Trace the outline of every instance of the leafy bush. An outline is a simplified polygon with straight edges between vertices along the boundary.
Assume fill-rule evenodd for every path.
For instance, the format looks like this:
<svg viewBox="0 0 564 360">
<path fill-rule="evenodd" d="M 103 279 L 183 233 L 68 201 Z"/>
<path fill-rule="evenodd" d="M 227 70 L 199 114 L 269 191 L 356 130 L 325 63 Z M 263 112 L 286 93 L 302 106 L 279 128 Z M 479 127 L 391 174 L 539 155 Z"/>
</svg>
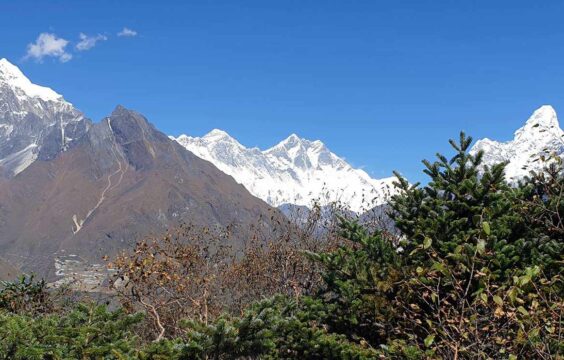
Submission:
<svg viewBox="0 0 564 360">
<path fill-rule="evenodd" d="M 138 323 L 142 318 L 142 314 L 127 315 L 122 311 L 109 312 L 105 306 L 99 306 L 80 304 L 72 311 L 64 316 L 54 315 L 42 315 L 34 316 L 6 313 L 0 313 L 0 358 L 7 359 L 124 359 L 136 356 L 137 338 L 131 331 L 134 324 Z"/>
<path fill-rule="evenodd" d="M 550 179 L 535 176 L 515 190 L 504 181 L 503 164 L 489 168 L 481 166 L 482 153 L 472 154 L 468 152 L 471 140 L 461 133 L 459 143 L 450 142 L 457 153 L 450 160 L 440 154 L 434 163 L 424 162 L 430 181 L 423 189 L 398 176 L 398 184 L 403 191 L 393 199 L 391 215 L 403 236 L 397 248 L 379 233 L 370 234 L 355 223 L 343 222 L 343 233 L 355 245 L 345 246 L 334 252 L 314 256 L 326 265 L 324 302 L 333 309 L 326 323 L 331 331 L 347 335 L 350 340 L 359 343 L 366 341 L 375 348 L 394 349 L 400 340 L 406 350 L 410 346 L 421 356 L 437 356 L 443 358 L 471 358 L 523 356 L 527 358 L 550 357 L 563 352 L 562 331 L 563 294 L 562 277 L 563 250 L 562 224 L 559 220 L 562 213 L 562 170 L 548 172 Z M 404 353 L 399 357 L 410 357 Z"/>
</svg>

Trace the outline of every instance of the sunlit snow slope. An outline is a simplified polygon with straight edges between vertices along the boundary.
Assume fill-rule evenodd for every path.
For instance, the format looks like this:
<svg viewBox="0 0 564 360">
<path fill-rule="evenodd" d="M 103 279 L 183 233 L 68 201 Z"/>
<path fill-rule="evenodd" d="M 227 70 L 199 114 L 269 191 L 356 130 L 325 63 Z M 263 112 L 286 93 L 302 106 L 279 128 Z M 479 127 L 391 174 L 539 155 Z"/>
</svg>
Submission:
<svg viewBox="0 0 564 360">
<path fill-rule="evenodd" d="M 516 131 L 513 140 L 506 142 L 498 142 L 487 138 L 477 141 L 472 150 L 474 153 L 480 150 L 485 151 L 484 162 L 485 165 L 491 165 L 502 162 L 508 162 L 506 169 L 506 177 L 509 181 L 514 182 L 528 174 L 532 171 L 539 171 L 543 166 L 543 162 L 539 160 L 540 155 L 544 155 L 555 154 L 562 157 L 564 153 L 564 133 L 560 127 L 555 110 L 550 105 L 544 105 L 536 110 L 526 122 L 525 125 Z"/>
<path fill-rule="evenodd" d="M 263 151 L 257 148 L 247 148 L 223 131 L 217 129 L 200 138 L 182 135 L 175 139 L 187 149 L 202 158 L 211 162 L 221 170 L 232 176 L 253 194 L 274 206 L 289 204 L 311 206 L 315 199 L 324 205 L 336 200 L 358 212 L 386 202 L 395 191 L 393 184 L 394 178 L 373 179 L 363 170 L 354 168 L 341 158 L 334 154 L 320 141 L 311 141 L 301 138 L 294 134 L 273 147 Z"/>
</svg>

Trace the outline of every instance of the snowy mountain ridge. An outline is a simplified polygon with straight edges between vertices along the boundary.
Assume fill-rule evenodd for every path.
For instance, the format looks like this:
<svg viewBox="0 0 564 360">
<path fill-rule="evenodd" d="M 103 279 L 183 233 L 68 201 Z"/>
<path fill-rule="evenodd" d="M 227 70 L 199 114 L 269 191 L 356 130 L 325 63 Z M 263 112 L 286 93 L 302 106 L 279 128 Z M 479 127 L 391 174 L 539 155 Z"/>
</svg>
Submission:
<svg viewBox="0 0 564 360">
<path fill-rule="evenodd" d="M 548 155 L 553 153 L 561 157 L 564 155 L 564 131 L 560 128 L 556 112 L 552 106 L 548 105 L 543 105 L 535 111 L 526 122 L 524 126 L 520 128 L 515 132 L 513 140 L 506 142 L 500 142 L 485 138 L 476 142 L 471 151 L 475 153 L 480 150 L 484 150 L 484 165 L 492 165 L 502 162 L 508 162 L 505 171 L 506 178 L 511 182 L 517 181 L 530 173 L 530 171 L 537 171 L 541 170 L 544 164 L 539 159 L 539 155 Z"/>
<path fill-rule="evenodd" d="M 202 137 L 193 137 L 182 135 L 174 139 L 190 151 L 202 158 L 211 162 L 224 172 L 234 177 L 235 180 L 243 185 L 254 195 L 264 200 L 272 206 L 280 206 L 286 204 L 310 206 L 317 200 L 322 206 L 337 200 L 357 212 L 385 203 L 397 191 L 393 185 L 394 178 L 373 179 L 363 170 L 354 168 L 344 160 L 333 153 L 320 140 L 310 141 L 293 134 L 273 147 L 263 151 L 257 148 L 247 148 L 224 131 L 215 129 Z"/>
<path fill-rule="evenodd" d="M 232 176 L 253 194 L 274 206 L 289 204 L 304 206 L 311 206 L 313 200 L 319 200 L 322 204 L 334 201 L 340 201 L 349 206 L 352 211 L 359 211 L 386 203 L 397 190 L 393 185 L 394 178 L 374 179 L 361 169 L 355 169 L 344 160 L 333 153 L 320 141 L 309 141 L 294 134 L 271 148 L 263 151 L 257 148 L 247 148 L 224 131 L 215 129 L 202 137 L 191 137 L 183 134 L 177 138 L 172 137 L 187 149 L 202 158 L 211 162 L 224 172 Z M 512 183 L 527 175 L 531 170 L 540 171 L 544 165 L 538 159 L 540 155 L 554 153 L 560 156 L 564 156 L 564 131 L 560 128 L 556 113 L 552 106 L 545 105 L 537 109 L 521 128 L 516 131 L 513 140 L 506 142 L 500 142 L 486 138 L 477 141 L 470 152 L 475 153 L 480 150 L 484 150 L 484 164 L 489 166 L 502 162 L 507 162 L 506 177 Z"/>
<path fill-rule="evenodd" d="M 24 99 L 28 97 L 34 98 L 38 98 L 44 101 L 64 101 L 61 95 L 49 88 L 33 84 L 21 71 L 18 67 L 12 64 L 7 59 L 3 58 L 0 61 L 0 81 L 14 90 L 19 99 Z"/>
<path fill-rule="evenodd" d="M 82 136 L 90 126 L 90 121 L 86 118 L 60 95 L 51 89 L 34 84 L 21 72 L 19 68 L 5 59 L 0 59 L 0 166 L 7 175 L 14 176 L 21 172 L 37 159 L 47 159 L 51 158 L 64 149 L 73 141 Z"/>
</svg>

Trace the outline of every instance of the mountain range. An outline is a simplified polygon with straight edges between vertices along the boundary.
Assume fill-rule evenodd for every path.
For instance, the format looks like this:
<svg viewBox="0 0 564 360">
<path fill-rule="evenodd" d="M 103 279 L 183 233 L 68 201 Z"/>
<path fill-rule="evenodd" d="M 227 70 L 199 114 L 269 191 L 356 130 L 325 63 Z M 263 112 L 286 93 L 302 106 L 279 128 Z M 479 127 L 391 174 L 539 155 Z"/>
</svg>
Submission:
<svg viewBox="0 0 564 360">
<path fill-rule="evenodd" d="M 361 169 L 356 169 L 332 152 L 320 140 L 310 141 L 293 134 L 278 144 L 264 151 L 257 148 L 247 148 L 222 130 L 215 129 L 202 137 L 180 136 L 174 139 L 187 149 L 203 159 L 210 161 L 225 173 L 232 176 L 253 194 L 273 206 L 278 207 L 290 204 L 309 207 L 316 201 L 323 205 L 338 201 L 353 211 L 361 212 L 384 203 L 395 193 L 394 178 L 374 179 Z"/>
<path fill-rule="evenodd" d="M 365 171 L 353 167 L 318 140 L 310 141 L 294 134 L 269 149 L 247 148 L 222 130 L 215 129 L 202 137 L 181 136 L 169 137 L 158 130 L 140 113 L 118 105 L 108 117 L 94 123 L 52 89 L 33 84 L 18 68 L 5 59 L 0 59 L 0 278 L 21 271 L 39 273 L 52 281 L 64 281 L 70 277 L 99 281 L 100 257 L 128 249 L 141 238 L 184 223 L 220 228 L 229 227 L 233 234 L 233 248 L 241 248 L 252 235 L 253 226 L 258 225 L 263 235 L 288 222 L 280 209 L 311 206 L 315 199 L 322 205 L 338 200 L 355 213 L 384 205 L 395 192 L 393 178 L 373 179 Z M 552 106 L 541 106 L 508 143 L 486 139 L 479 140 L 471 151 L 485 150 L 485 165 L 504 161 L 508 163 L 506 175 L 513 182 L 541 166 L 539 156 L 546 153 L 564 154 L 564 136 Z"/>
<path fill-rule="evenodd" d="M 253 194 L 273 206 L 285 209 L 289 205 L 294 205 L 310 207 L 315 199 L 323 205 L 335 201 L 340 201 L 351 210 L 358 213 L 386 203 L 398 191 L 393 185 L 394 178 L 373 179 L 363 170 L 354 168 L 343 159 L 334 154 L 320 140 L 310 141 L 293 134 L 278 144 L 266 150 L 246 147 L 222 130 L 215 129 L 202 137 L 194 137 L 183 135 L 173 138 L 187 149 L 203 159 L 208 160 L 243 185 Z M 561 156 L 564 152 L 564 133 L 560 128 L 555 110 L 550 105 L 544 105 L 535 111 L 522 127 L 516 131 L 514 139 L 507 142 L 498 142 L 487 138 L 477 141 L 471 151 L 475 153 L 480 150 L 485 150 L 484 165 L 491 165 L 502 162 L 507 162 L 506 177 L 513 182 L 517 181 L 533 170 L 539 171 L 543 165 L 538 156 L 554 153 Z"/>
</svg>

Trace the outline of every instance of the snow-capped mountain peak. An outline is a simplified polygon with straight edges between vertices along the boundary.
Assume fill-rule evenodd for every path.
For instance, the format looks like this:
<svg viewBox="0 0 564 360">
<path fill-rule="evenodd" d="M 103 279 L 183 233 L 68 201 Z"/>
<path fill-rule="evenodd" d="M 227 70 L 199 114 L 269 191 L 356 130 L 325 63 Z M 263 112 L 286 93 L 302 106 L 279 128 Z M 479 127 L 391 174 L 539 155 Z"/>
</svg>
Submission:
<svg viewBox="0 0 564 360">
<path fill-rule="evenodd" d="M 355 169 L 331 151 L 319 140 L 311 141 L 293 134 L 273 147 L 263 151 L 257 148 L 247 148 L 224 131 L 216 129 L 200 138 L 182 135 L 175 139 L 183 146 L 198 156 L 215 164 L 219 169 L 232 176 L 253 194 L 274 206 L 289 204 L 309 206 L 316 200 L 326 203 L 340 201 L 348 206 L 354 211 L 361 211 L 386 202 L 391 194 L 396 192 L 392 184 L 393 178 L 379 180 L 373 179 L 363 170 Z"/>
<path fill-rule="evenodd" d="M 48 159 L 53 157 L 59 152 L 67 148 L 70 143 L 83 135 L 90 126 L 90 121 L 86 118 L 60 95 L 51 89 L 34 84 L 23 74 L 19 68 L 5 59 L 0 59 L 0 172 L 9 176 L 18 174 L 26 168 L 37 159 Z"/>
<path fill-rule="evenodd" d="M 203 146 L 212 146 L 212 147 L 220 145 L 225 147 L 226 145 L 233 146 L 239 148 L 245 148 L 236 139 L 232 137 L 226 132 L 222 130 L 218 129 L 214 129 L 201 137 L 194 137 L 188 136 L 184 134 L 179 136 L 178 138 L 170 137 L 171 139 L 175 140 L 183 145 L 195 142 Z"/>
<path fill-rule="evenodd" d="M 297 135 L 297 134 L 293 133 L 292 134 L 282 141 L 276 145 L 271 148 L 271 149 L 282 148 L 288 149 L 293 148 L 297 146 L 302 146 L 303 144 L 306 140 L 301 138 Z"/>
<path fill-rule="evenodd" d="M 218 129 L 213 129 L 203 137 L 210 141 L 212 141 L 220 139 L 227 139 L 229 140 L 233 139 L 228 133 L 222 130 Z"/>
<path fill-rule="evenodd" d="M 280 161 L 286 162 L 288 166 L 295 166 L 296 168 L 304 170 L 309 169 L 315 169 L 320 170 L 324 166 L 331 166 L 339 168 L 343 168 L 347 165 L 345 161 L 333 153 L 326 147 L 324 143 L 319 140 L 312 141 L 302 138 L 295 134 L 292 134 L 286 139 L 274 146 L 264 151 L 267 156 L 275 157 Z"/>
<path fill-rule="evenodd" d="M 3 58 L 0 61 L 0 84 L 8 86 L 15 90 L 16 95 L 19 97 L 27 97 L 38 98 L 44 101 L 63 101 L 62 96 L 51 89 L 47 87 L 40 86 L 32 83 L 21 71 L 18 67 L 12 64 L 7 59 Z"/>
<path fill-rule="evenodd" d="M 540 171 L 544 165 L 539 159 L 539 155 L 546 155 L 551 153 L 555 153 L 560 156 L 564 156 L 564 131 L 560 128 L 556 112 L 552 106 L 548 105 L 543 105 L 534 112 L 521 128 L 516 131 L 513 140 L 506 142 L 498 142 L 487 138 L 477 141 L 472 150 L 474 153 L 480 150 L 484 150 L 484 165 L 492 165 L 497 163 L 506 162 L 508 163 L 505 170 L 506 177 L 509 181 L 514 182 L 527 175 L 532 171 Z"/>
<path fill-rule="evenodd" d="M 515 139 L 517 140 L 521 139 L 526 141 L 533 138 L 545 139 L 549 136 L 559 135 L 562 131 L 560 128 L 555 109 L 549 105 L 543 105 L 534 112 L 522 128 L 518 129 L 515 133 Z"/>
</svg>

